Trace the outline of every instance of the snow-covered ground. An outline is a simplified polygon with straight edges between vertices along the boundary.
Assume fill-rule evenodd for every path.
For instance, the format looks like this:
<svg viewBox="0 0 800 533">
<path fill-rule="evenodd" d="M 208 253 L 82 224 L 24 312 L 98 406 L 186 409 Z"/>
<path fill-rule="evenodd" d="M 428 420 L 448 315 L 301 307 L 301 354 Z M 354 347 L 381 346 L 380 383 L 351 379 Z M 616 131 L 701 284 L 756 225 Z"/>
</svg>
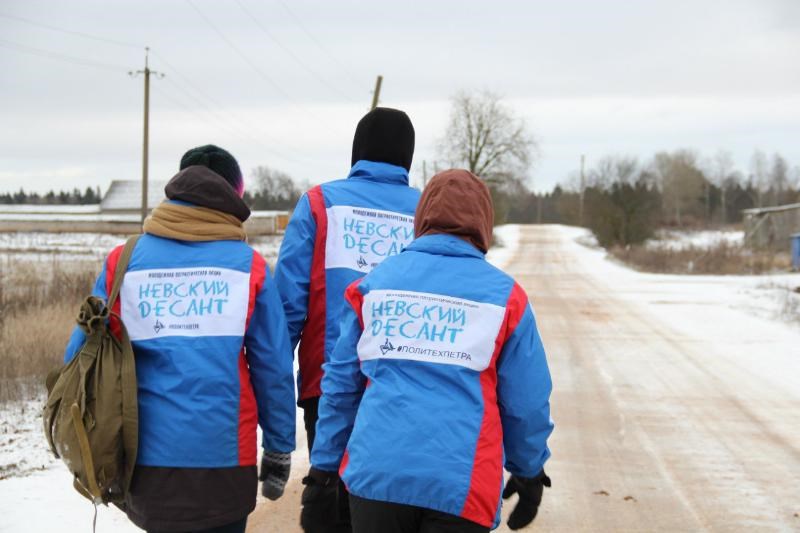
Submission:
<svg viewBox="0 0 800 533">
<path fill-rule="evenodd" d="M 0 254 L 9 259 L 13 258 L 26 261 L 37 260 L 51 260 L 56 256 L 61 260 L 102 260 L 111 249 L 125 241 L 124 236 L 95 233 L 50 233 L 12 232 L 10 233 L 0 233 Z"/>
<path fill-rule="evenodd" d="M 586 268 L 598 273 L 609 286 L 617 288 L 619 297 L 647 305 L 675 331 L 687 332 L 706 343 L 728 345 L 734 341 L 730 335 L 740 336 L 743 345 L 736 349 L 749 350 L 756 365 L 761 350 L 786 350 L 800 358 L 800 324 L 792 321 L 791 313 L 800 311 L 800 295 L 792 291 L 800 285 L 800 273 L 771 276 L 688 276 L 639 273 L 610 260 L 603 249 L 591 246 L 591 238 L 584 229 L 560 227 L 571 239 L 573 248 Z M 91 527 L 94 507 L 72 489 L 70 477 L 61 463 L 50 457 L 40 425 L 38 401 L 3 405 L 0 415 L 0 531 L 19 532 L 84 531 Z M 488 252 L 488 259 L 501 268 L 508 266 L 518 247 L 521 232 L 519 226 L 507 225 L 495 229 L 499 245 Z M 116 508 L 99 508 L 97 532 L 138 532 Z M 308 466 L 301 412 L 298 412 L 298 449 L 294 455 L 293 476 L 301 476 Z M 258 240 L 253 243 L 273 265 L 279 243 L 278 239 Z M 112 244 L 98 237 L 97 245 L 104 253 Z M 775 368 L 768 371 L 778 376 L 787 369 Z"/>
<path fill-rule="evenodd" d="M 0 266 L 5 266 L 12 262 L 29 262 L 52 261 L 56 258 L 60 261 L 89 260 L 101 261 L 114 247 L 125 242 L 124 236 L 98 233 L 58 233 L 36 232 L 10 232 L 0 234 Z M 265 257 L 270 265 L 274 265 L 282 237 L 278 235 L 252 237 L 249 243 Z"/>
<path fill-rule="evenodd" d="M 500 225 L 494 229 L 494 235 L 495 241 L 494 245 L 488 252 L 486 256 L 487 260 L 499 268 L 505 268 L 511 260 L 517 248 L 520 235 L 520 229 L 518 225 L 512 224 Z"/>
<path fill-rule="evenodd" d="M 691 248 L 712 248 L 724 244 L 730 246 L 743 246 L 744 242 L 744 232 L 736 230 L 688 230 L 684 231 L 670 230 L 659 230 L 655 237 L 646 241 L 645 246 L 649 248 L 659 249 L 680 250 Z"/>
<path fill-rule="evenodd" d="M 736 310 L 749 317 L 755 316 L 771 321 L 783 327 L 796 328 L 800 332 L 800 273 L 787 273 L 756 275 L 702 275 L 656 274 L 634 271 L 608 255 L 597 243 L 593 235 L 587 229 L 563 226 L 562 231 L 567 232 L 576 244 L 581 246 L 581 259 L 602 273 L 604 278 L 623 288 L 627 297 L 680 310 L 681 304 L 700 306 L 706 309 L 716 306 Z M 735 231 L 704 231 L 700 232 L 671 232 L 670 236 L 654 241 L 649 241 L 649 245 L 668 247 L 673 250 L 684 249 L 690 246 L 701 247 L 710 247 L 719 242 L 725 242 L 731 245 L 741 244 L 743 233 Z M 705 325 L 703 314 L 698 313 L 699 324 Z M 678 321 L 682 323 L 686 317 L 679 312 Z M 664 309 L 662 313 L 665 317 L 671 315 Z M 800 357 L 800 346 L 796 350 Z"/>
<path fill-rule="evenodd" d="M 11 205 L 0 205 L 0 218 L 6 214 L 58 214 L 63 215 L 86 214 L 100 214 L 100 204 L 78 205 L 43 205 L 21 204 L 13 204 Z"/>
</svg>

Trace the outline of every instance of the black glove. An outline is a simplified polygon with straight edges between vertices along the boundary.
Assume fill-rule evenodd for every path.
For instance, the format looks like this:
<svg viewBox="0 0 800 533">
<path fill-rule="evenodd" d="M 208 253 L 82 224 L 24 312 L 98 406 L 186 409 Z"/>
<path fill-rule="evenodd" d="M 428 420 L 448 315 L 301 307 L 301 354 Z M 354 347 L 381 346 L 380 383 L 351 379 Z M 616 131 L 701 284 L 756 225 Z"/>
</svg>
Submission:
<svg viewBox="0 0 800 533">
<path fill-rule="evenodd" d="M 338 473 L 332 472 L 325 472 L 311 467 L 308 474 L 302 481 L 305 486 L 301 500 L 302 507 L 300 521 L 300 525 L 305 533 L 325 533 L 337 521 L 338 515 L 337 493 L 339 481 Z"/>
<path fill-rule="evenodd" d="M 502 499 L 507 499 L 515 493 L 519 493 L 519 500 L 516 506 L 512 512 L 507 522 L 510 529 L 515 530 L 523 528 L 532 522 L 536 516 L 542 499 L 543 491 L 543 487 L 551 487 L 551 480 L 542 469 L 540 474 L 533 478 L 526 478 L 514 475 L 511 476 L 502 494 Z"/>
<path fill-rule="evenodd" d="M 291 466 L 291 455 L 287 453 L 274 452 L 264 451 L 261 462 L 261 468 L 259 479 L 262 483 L 262 495 L 271 500 L 277 500 L 282 496 L 287 482 L 289 478 Z"/>
</svg>

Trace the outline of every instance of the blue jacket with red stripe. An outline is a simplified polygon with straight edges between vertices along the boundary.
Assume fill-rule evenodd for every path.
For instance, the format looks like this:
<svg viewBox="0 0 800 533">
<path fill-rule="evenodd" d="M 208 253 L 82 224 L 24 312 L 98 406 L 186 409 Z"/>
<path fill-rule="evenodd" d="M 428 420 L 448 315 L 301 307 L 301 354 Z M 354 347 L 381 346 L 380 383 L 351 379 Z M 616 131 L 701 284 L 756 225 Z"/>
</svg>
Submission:
<svg viewBox="0 0 800 533">
<path fill-rule="evenodd" d="M 275 279 L 283 301 L 292 347 L 300 343 L 299 354 L 298 395 L 300 401 L 320 396 L 321 367 L 331 352 L 338 335 L 346 287 L 388 257 L 396 255 L 413 240 L 413 217 L 420 195 L 419 191 L 408 186 L 408 173 L 405 168 L 385 163 L 360 160 L 353 166 L 347 179 L 329 182 L 312 188 L 299 200 L 286 230 L 275 271 Z"/>
<path fill-rule="evenodd" d="M 139 447 L 137 465 L 159 467 L 214 468 L 250 466 L 257 464 L 257 423 L 263 430 L 263 447 L 273 452 L 291 452 L 295 446 L 295 414 L 292 354 L 280 299 L 264 259 L 243 241 L 186 242 L 144 234 L 134 248 L 114 311 L 121 316 L 132 341 L 137 371 L 139 415 Z M 122 245 L 109 254 L 92 293 L 106 300 L 112 286 L 115 269 L 122 250 Z M 76 328 L 66 349 L 65 360 L 71 359 L 86 339 L 82 331 Z M 120 324 L 112 317 L 111 329 L 118 334 Z"/>
<path fill-rule="evenodd" d="M 541 339 L 526 293 L 513 279 L 484 260 L 483 254 L 469 243 L 451 235 L 426 235 L 414 241 L 401 255 L 388 259 L 364 278 L 348 286 L 339 341 L 324 368 L 316 438 L 310 460 L 316 469 L 339 472 L 351 493 L 364 498 L 418 506 L 457 515 L 487 527 L 498 525 L 504 467 L 516 476 L 533 477 L 539 473 L 550 454 L 546 441 L 553 428 L 549 406 L 551 380 Z"/>
</svg>

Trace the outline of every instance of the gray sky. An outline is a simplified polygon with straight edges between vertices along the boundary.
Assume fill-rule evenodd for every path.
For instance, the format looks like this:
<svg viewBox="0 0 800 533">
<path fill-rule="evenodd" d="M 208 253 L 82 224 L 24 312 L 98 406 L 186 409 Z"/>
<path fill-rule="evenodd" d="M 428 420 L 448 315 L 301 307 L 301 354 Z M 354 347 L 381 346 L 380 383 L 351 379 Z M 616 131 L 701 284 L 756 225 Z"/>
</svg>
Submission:
<svg viewBox="0 0 800 533">
<path fill-rule="evenodd" d="M 655 151 L 691 147 L 710 157 L 720 148 L 732 151 L 738 167 L 746 172 L 754 149 L 782 153 L 794 167 L 800 163 L 800 0 L 542 1 L 473 1 L 147 0 L 0 0 L 0 192 L 17 189 L 43 190 L 108 184 L 111 179 L 137 179 L 141 176 L 142 78 L 132 79 L 127 72 L 143 67 L 143 45 L 151 46 L 151 67 L 168 75 L 151 83 L 150 179 L 168 179 L 176 172 L 180 155 L 191 146 L 214 142 L 232 151 L 246 175 L 260 163 L 286 171 L 296 179 L 315 183 L 347 175 L 354 124 L 367 111 L 376 74 L 384 75 L 381 104 L 406 110 L 416 126 L 417 144 L 412 179 L 420 180 L 422 161 L 434 162 L 436 139 L 444 133 L 450 98 L 457 90 L 489 89 L 502 95 L 527 122 L 541 144 L 541 158 L 529 175 L 535 189 L 548 189 L 577 169 L 583 152 L 589 165 L 606 154 L 626 154 L 648 159 Z"/>
</svg>

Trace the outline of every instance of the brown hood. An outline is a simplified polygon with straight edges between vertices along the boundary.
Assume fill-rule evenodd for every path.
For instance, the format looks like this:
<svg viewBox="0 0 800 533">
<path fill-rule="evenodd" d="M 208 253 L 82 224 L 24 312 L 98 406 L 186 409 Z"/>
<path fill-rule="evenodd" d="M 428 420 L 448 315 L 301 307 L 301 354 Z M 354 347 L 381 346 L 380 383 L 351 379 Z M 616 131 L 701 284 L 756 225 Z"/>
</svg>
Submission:
<svg viewBox="0 0 800 533">
<path fill-rule="evenodd" d="M 467 170 L 459 169 L 451 169 L 436 174 L 424 189 L 416 210 L 414 228 L 416 238 L 428 234 L 451 234 L 466 240 L 485 253 L 490 247 L 492 236 L 494 214 L 492 202 L 489 190 L 482 180 Z"/>
</svg>

